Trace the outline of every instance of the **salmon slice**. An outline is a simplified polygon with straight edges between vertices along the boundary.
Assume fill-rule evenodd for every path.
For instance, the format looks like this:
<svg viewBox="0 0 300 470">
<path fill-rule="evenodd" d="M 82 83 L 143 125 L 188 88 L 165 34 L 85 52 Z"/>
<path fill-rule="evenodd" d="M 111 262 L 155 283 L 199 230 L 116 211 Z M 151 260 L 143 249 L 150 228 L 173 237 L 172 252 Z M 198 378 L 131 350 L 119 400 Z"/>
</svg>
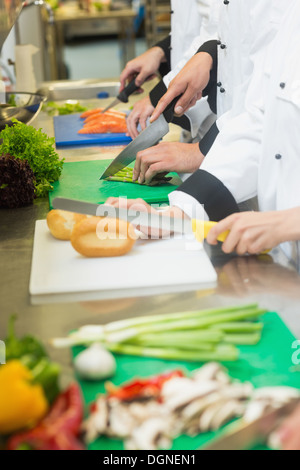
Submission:
<svg viewBox="0 0 300 470">
<path fill-rule="evenodd" d="M 96 121 L 107 122 L 111 120 L 121 122 L 126 122 L 126 120 L 124 116 L 119 116 L 121 117 L 111 114 L 95 114 L 90 116 L 84 120 L 84 125 L 85 125 L 94 121 Z"/>
<path fill-rule="evenodd" d="M 86 118 L 95 114 L 98 114 L 102 112 L 104 108 L 97 108 L 90 110 L 86 111 L 79 116 L 82 118 Z M 122 116 L 126 116 L 126 113 L 120 111 L 116 111 L 116 110 L 111 109 L 102 115 L 106 114 L 105 115 L 109 113 L 110 114 Z"/>
<path fill-rule="evenodd" d="M 120 123 L 111 121 L 110 122 L 102 123 L 98 123 L 94 125 L 86 126 L 79 130 L 77 134 L 94 134 L 113 133 L 126 133 L 127 131 L 127 127 L 125 122 L 122 126 Z"/>
</svg>

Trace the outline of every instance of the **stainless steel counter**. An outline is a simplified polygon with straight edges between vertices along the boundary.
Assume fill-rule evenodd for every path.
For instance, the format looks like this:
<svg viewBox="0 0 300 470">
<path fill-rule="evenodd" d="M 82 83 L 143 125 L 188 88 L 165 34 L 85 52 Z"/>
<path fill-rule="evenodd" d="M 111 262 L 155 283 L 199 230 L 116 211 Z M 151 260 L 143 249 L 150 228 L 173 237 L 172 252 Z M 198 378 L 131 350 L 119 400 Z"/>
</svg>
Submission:
<svg viewBox="0 0 300 470">
<path fill-rule="evenodd" d="M 33 206 L 12 210 L 0 210 L 0 339 L 4 340 L 9 316 L 15 312 L 18 316 L 16 327 L 18 334 L 34 334 L 46 342 L 52 337 L 65 335 L 69 330 L 88 323 L 102 323 L 132 316 L 193 310 L 228 305 L 256 302 L 270 310 L 279 312 L 296 336 L 300 339 L 300 278 L 296 269 L 287 262 L 280 250 L 275 250 L 272 255 L 242 258 L 225 256 L 219 247 L 205 247 L 218 273 L 218 285 L 215 290 L 146 297 L 140 297 L 114 300 L 55 303 L 32 305 L 29 295 L 29 282 L 35 220 L 46 218 L 49 208 L 47 198 L 35 202 Z M 107 148 L 94 147 L 80 150 L 63 150 L 59 152 L 67 161 L 85 159 L 107 158 L 115 156 L 119 150 L 118 148 Z M 67 381 L 71 374 L 69 351 L 49 349 L 51 357 L 63 364 L 64 377 Z M 35 123 L 36 127 L 42 127 L 50 136 L 53 132 L 52 121 L 42 112 Z M 167 138 L 174 139 L 178 130 Z"/>
</svg>

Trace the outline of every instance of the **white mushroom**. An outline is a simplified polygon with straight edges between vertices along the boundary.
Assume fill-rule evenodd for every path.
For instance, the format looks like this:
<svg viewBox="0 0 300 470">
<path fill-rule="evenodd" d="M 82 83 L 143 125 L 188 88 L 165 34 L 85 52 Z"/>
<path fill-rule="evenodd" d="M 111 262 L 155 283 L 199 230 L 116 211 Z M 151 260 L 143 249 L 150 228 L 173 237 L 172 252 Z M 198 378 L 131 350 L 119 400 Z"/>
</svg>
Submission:
<svg viewBox="0 0 300 470">
<path fill-rule="evenodd" d="M 228 379 L 229 377 L 225 372 L 225 370 L 220 364 L 212 362 L 206 364 L 199 369 L 194 372 L 192 376 L 195 381 L 199 382 L 204 381 L 208 381 L 217 380 L 217 375 L 221 380 L 221 374 L 219 373 L 222 373 L 222 380 L 224 380 L 224 374 L 223 376 L 224 372 L 226 376 L 226 383 L 228 383 L 227 377 Z"/>
<path fill-rule="evenodd" d="M 215 431 L 219 429 L 226 424 L 233 418 L 242 416 L 245 411 L 245 405 L 241 404 L 238 400 L 231 400 L 224 404 L 214 416 L 211 422 L 210 427 L 211 430 Z"/>
<path fill-rule="evenodd" d="M 169 448 L 171 444 L 170 431 L 170 426 L 168 420 L 164 419 L 160 417 L 155 417 L 147 420 L 139 427 L 133 430 L 130 440 L 126 446 L 129 445 L 131 450 L 156 450 L 163 445 Z"/>
<path fill-rule="evenodd" d="M 167 400 L 163 400 L 167 408 L 172 411 L 176 411 L 185 406 L 189 403 L 198 398 L 206 396 L 218 390 L 218 384 L 215 382 L 206 382 L 202 383 L 194 382 L 189 388 L 171 397 Z"/>
</svg>

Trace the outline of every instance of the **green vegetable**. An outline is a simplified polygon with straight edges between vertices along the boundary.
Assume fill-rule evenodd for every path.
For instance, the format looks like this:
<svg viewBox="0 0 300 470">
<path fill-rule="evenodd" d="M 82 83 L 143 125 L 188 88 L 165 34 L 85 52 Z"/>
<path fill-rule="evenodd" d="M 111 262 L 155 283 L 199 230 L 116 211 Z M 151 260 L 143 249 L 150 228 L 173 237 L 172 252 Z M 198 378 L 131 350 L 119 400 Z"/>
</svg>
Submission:
<svg viewBox="0 0 300 470">
<path fill-rule="evenodd" d="M 87 109 L 88 108 L 84 107 L 77 102 L 78 103 L 67 103 L 67 102 L 63 105 L 61 105 L 53 101 L 50 101 L 43 105 L 43 110 L 44 110 L 50 115 L 65 115 L 82 112 L 86 111 Z"/>
<path fill-rule="evenodd" d="M 166 359 L 175 359 L 192 361 L 233 361 L 237 359 L 239 352 L 236 345 L 254 345 L 260 342 L 263 324 L 252 321 L 267 312 L 258 308 L 257 304 L 250 305 L 181 313 L 147 316 L 118 321 L 103 325 L 85 326 L 74 332 L 70 333 L 67 338 L 58 338 L 53 340 L 52 344 L 57 347 L 62 347 L 91 344 L 95 342 L 100 342 L 109 350 L 116 353 L 154 357 Z"/>
<path fill-rule="evenodd" d="M 32 336 L 25 336 L 19 340 L 15 334 L 15 327 L 16 315 L 13 315 L 9 320 L 8 330 L 8 334 L 5 340 L 6 350 L 6 360 L 19 359 L 23 356 L 30 355 L 37 359 L 48 356 L 42 344 L 36 339 Z"/>
<path fill-rule="evenodd" d="M 177 348 L 172 349 L 166 348 L 144 348 L 132 345 L 118 344 L 120 345 L 111 345 L 109 348 L 111 352 L 136 356 L 150 357 L 174 360 L 180 360 L 196 362 L 225 361 L 227 362 L 236 361 L 239 353 L 236 347 L 228 345 L 221 345 L 212 351 L 189 351 Z"/>
<path fill-rule="evenodd" d="M 133 181 L 133 168 L 129 167 L 125 167 L 118 172 L 114 175 L 107 178 L 106 177 L 106 181 L 125 182 L 136 184 L 141 184 L 137 181 Z M 169 182 L 172 178 L 173 177 L 166 177 L 165 174 L 158 174 L 152 179 L 151 183 L 148 184 L 148 186 L 153 186 L 161 184 L 165 184 Z"/>
<path fill-rule="evenodd" d="M 13 107 L 16 107 L 17 105 L 16 101 L 16 97 L 15 94 L 12 94 L 12 96 L 11 94 L 7 103 L 8 104 Z"/>
<path fill-rule="evenodd" d="M 49 138 L 41 129 L 37 130 L 33 127 L 22 123 L 12 118 L 14 125 L 10 127 L 6 126 L 0 133 L 0 139 L 3 139 L 0 149 L 0 154 L 9 154 L 14 156 L 15 158 L 27 161 L 33 172 L 35 177 L 35 193 L 37 197 L 41 197 L 47 195 L 48 191 L 53 189 L 51 183 L 58 180 L 61 174 L 64 160 L 60 160 L 54 148 L 55 142 L 55 138 Z"/>
<path fill-rule="evenodd" d="M 60 366 L 53 362 L 51 362 L 42 344 L 34 336 L 27 335 L 19 339 L 15 334 L 15 324 L 16 316 L 14 315 L 9 319 L 8 334 L 4 342 L 6 346 L 6 361 L 13 359 L 19 359 L 27 368 L 31 370 L 34 380 L 34 382 L 40 384 L 43 388 L 47 399 L 51 404 L 59 393 L 58 379 L 60 372 Z"/>
</svg>

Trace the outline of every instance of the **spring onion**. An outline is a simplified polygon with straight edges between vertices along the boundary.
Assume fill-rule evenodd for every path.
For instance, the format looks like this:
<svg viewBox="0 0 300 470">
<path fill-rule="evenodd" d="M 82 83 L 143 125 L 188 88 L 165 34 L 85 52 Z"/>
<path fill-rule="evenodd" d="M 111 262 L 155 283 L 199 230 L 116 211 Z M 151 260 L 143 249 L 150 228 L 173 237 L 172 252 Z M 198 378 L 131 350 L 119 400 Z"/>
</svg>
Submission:
<svg viewBox="0 0 300 470">
<path fill-rule="evenodd" d="M 206 310 L 137 317 L 114 322 L 104 325 L 88 325 L 70 333 L 67 338 L 54 338 L 51 343 L 56 347 L 69 347 L 77 345 L 88 345 L 96 342 L 100 343 L 108 350 L 115 353 L 145 356 L 167 359 L 178 359 L 190 361 L 232 361 L 237 359 L 238 355 L 237 345 L 255 345 L 260 341 L 263 327 L 263 323 L 255 321 L 267 311 L 259 308 L 257 304 L 249 304 L 249 305 Z"/>
</svg>

